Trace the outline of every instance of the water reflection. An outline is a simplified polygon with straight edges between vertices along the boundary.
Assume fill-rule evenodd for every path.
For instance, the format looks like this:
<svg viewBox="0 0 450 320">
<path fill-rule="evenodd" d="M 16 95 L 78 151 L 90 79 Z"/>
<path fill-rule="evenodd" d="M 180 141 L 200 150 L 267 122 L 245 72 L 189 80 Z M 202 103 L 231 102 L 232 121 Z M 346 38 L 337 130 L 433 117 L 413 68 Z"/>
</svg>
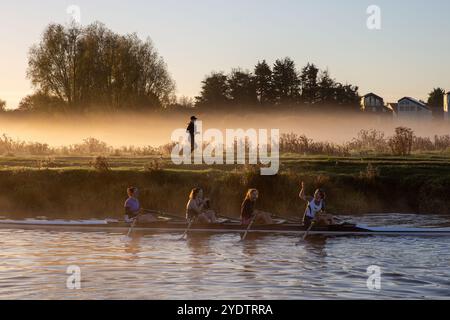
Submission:
<svg viewBox="0 0 450 320">
<path fill-rule="evenodd" d="M 134 261 L 139 259 L 139 255 L 142 249 L 142 245 L 141 243 L 143 238 L 143 234 L 134 234 L 128 239 L 123 239 L 124 243 L 124 251 L 126 254 L 126 260 L 130 261 Z"/>
<path fill-rule="evenodd" d="M 450 298 L 450 243 L 447 238 L 383 237 L 323 237 L 311 236 L 297 246 L 300 237 L 277 235 L 250 235 L 243 243 L 237 234 L 206 235 L 189 235 L 186 241 L 178 241 L 180 234 L 159 234 L 145 235 L 135 231 L 129 241 L 123 241 L 124 234 L 0 230 L 0 298 L 13 299 L 33 298 L 42 299 L 124 299 L 245 299 L 356 298 L 360 299 L 397 298 Z M 65 289 L 66 267 L 72 264 L 82 267 L 83 289 L 76 292 Z M 366 288 L 367 267 L 375 264 L 383 268 L 382 292 L 372 292 Z M 437 224 L 449 223 L 450 218 L 438 216 L 408 216 L 400 216 L 397 221 L 403 224 L 414 225 L 419 221 L 432 221 Z M 393 224 L 395 215 L 365 217 L 367 225 L 389 221 Z"/>
</svg>

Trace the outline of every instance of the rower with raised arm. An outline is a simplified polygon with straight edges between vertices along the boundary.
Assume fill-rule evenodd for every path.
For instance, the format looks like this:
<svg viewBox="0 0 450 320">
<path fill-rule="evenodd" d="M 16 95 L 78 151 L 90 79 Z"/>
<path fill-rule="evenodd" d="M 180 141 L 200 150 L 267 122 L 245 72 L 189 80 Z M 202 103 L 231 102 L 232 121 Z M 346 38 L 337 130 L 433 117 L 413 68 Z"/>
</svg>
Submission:
<svg viewBox="0 0 450 320">
<path fill-rule="evenodd" d="M 317 189 L 314 194 L 314 196 L 309 196 L 305 195 L 305 185 L 303 181 L 301 184 L 301 190 L 299 195 L 300 199 L 301 199 L 307 202 L 307 207 L 304 215 L 303 222 L 306 227 L 310 227 L 312 223 L 319 225 L 326 225 L 326 226 L 334 224 L 334 220 L 332 216 L 325 213 L 326 209 L 325 202 L 326 195 L 323 189 Z"/>
<path fill-rule="evenodd" d="M 217 221 L 215 212 L 211 209 L 210 204 L 210 199 L 204 199 L 204 194 L 203 190 L 199 188 L 196 188 L 191 191 L 187 205 L 186 210 L 186 217 L 187 221 L 192 221 L 194 218 L 197 222 L 207 224 L 212 223 L 216 223 Z"/>
<path fill-rule="evenodd" d="M 127 190 L 128 198 L 125 202 L 124 206 L 125 212 L 125 223 L 131 223 L 135 221 L 142 223 L 147 223 L 156 222 L 157 218 L 153 214 L 144 212 L 140 205 L 139 199 L 139 192 L 138 188 L 134 187 L 129 187 Z"/>
<path fill-rule="evenodd" d="M 249 225 L 253 222 L 256 224 L 263 224 L 269 225 L 273 224 L 273 220 L 270 213 L 263 212 L 255 209 L 256 202 L 259 197 L 259 191 L 256 189 L 250 189 L 247 193 L 241 207 L 241 221 L 242 225 Z"/>
</svg>

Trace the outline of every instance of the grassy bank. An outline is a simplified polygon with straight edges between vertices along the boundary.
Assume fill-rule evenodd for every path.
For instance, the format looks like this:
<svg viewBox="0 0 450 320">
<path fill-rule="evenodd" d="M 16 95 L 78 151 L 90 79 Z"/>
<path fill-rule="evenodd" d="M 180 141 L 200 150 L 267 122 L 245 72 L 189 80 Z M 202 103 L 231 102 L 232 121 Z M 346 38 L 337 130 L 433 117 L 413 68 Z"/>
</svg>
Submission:
<svg viewBox="0 0 450 320">
<path fill-rule="evenodd" d="M 409 212 L 450 214 L 450 161 L 448 157 L 437 154 L 422 155 L 403 158 L 387 157 L 356 158 L 348 157 L 301 157 L 293 155 L 283 155 L 280 175 L 269 177 L 260 176 L 257 168 L 245 166 L 188 166 L 180 167 L 171 165 L 169 160 L 156 160 L 152 158 L 109 158 L 110 171 L 98 171 L 92 165 L 92 158 L 77 157 L 43 158 L 34 157 L 18 158 L 0 157 L 0 216 L 95 217 L 121 217 L 126 188 L 131 184 L 141 188 L 141 199 L 144 207 L 182 214 L 191 188 L 201 186 L 213 201 L 214 208 L 224 215 L 237 216 L 244 193 L 250 187 L 258 188 L 262 193 L 258 207 L 282 215 L 299 215 L 304 209 L 304 203 L 298 199 L 298 187 L 301 180 L 306 181 L 310 194 L 318 187 L 326 188 L 329 210 L 335 213 L 354 214 L 377 212 Z"/>
</svg>

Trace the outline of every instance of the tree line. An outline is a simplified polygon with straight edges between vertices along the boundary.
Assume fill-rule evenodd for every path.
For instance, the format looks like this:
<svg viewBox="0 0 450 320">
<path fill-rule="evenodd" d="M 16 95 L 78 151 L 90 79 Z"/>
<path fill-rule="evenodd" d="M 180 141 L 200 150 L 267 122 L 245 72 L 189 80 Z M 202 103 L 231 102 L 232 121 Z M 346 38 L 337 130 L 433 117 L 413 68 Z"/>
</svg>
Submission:
<svg viewBox="0 0 450 320">
<path fill-rule="evenodd" d="M 165 63 L 154 47 L 150 39 L 143 41 L 135 34 L 123 35 L 116 34 L 100 23 L 95 23 L 85 27 L 74 25 L 65 26 L 58 24 L 52 24 L 47 27 L 39 44 L 33 46 L 29 52 L 28 69 L 27 75 L 36 90 L 34 94 L 26 97 L 20 102 L 19 110 L 26 111 L 44 110 L 51 111 L 86 111 L 98 109 L 115 110 L 146 109 L 160 108 L 170 103 L 174 98 L 175 84 L 168 71 Z"/>
<path fill-rule="evenodd" d="M 35 89 L 34 93 L 22 99 L 17 111 L 34 112 L 86 112 L 98 110 L 110 111 L 155 110 L 189 110 L 194 107 L 203 110 L 228 110 L 234 108 L 258 108 L 265 110 L 285 107 L 318 109 L 322 110 L 326 107 L 358 110 L 360 101 L 358 86 L 339 82 L 332 78 L 328 70 L 320 70 L 316 65 L 309 63 L 298 71 L 294 61 L 288 57 L 276 60 L 272 66 L 264 60 L 257 63 L 252 71 L 236 68 L 229 73 L 221 72 L 213 72 L 203 80 L 199 96 L 192 99 L 187 97 L 175 98 L 175 84 L 162 57 L 158 53 L 150 39 L 143 41 L 135 34 L 122 35 L 115 33 L 99 22 L 87 26 L 51 24 L 46 28 L 39 43 L 31 47 L 29 52 L 27 76 Z M 437 87 L 429 95 L 428 104 L 438 113 L 443 111 L 443 97 L 446 91 Z M 6 102 L 0 99 L 0 112 L 6 112 Z"/>
<path fill-rule="evenodd" d="M 235 106 L 258 106 L 263 107 L 286 106 L 341 106 L 358 110 L 360 99 L 358 87 L 350 84 L 343 84 L 333 79 L 327 70 L 321 70 L 313 64 L 309 63 L 298 72 L 294 61 L 290 57 L 285 58 L 276 60 L 272 67 L 264 60 L 257 63 L 252 72 L 240 68 L 234 69 L 229 75 L 222 72 L 214 72 L 203 80 L 200 96 L 196 97 L 196 105 L 200 108 L 223 108 Z"/>
</svg>

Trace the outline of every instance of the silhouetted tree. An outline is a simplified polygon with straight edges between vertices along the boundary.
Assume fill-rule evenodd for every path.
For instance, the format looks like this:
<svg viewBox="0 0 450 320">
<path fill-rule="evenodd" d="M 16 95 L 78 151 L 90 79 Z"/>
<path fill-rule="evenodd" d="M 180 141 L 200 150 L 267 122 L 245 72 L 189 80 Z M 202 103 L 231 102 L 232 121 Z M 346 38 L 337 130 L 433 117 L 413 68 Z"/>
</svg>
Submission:
<svg viewBox="0 0 450 320">
<path fill-rule="evenodd" d="M 202 82 L 202 88 L 200 96 L 196 97 L 198 107 L 210 107 L 219 108 L 223 106 L 228 105 L 230 101 L 230 95 L 229 91 L 228 77 L 222 72 L 214 72 L 203 81 Z"/>
<path fill-rule="evenodd" d="M 352 108 L 355 110 L 359 109 L 359 107 L 360 97 L 358 92 L 359 88 L 355 86 L 348 84 L 342 85 L 344 84 L 338 83 L 336 85 L 336 99 L 335 103 L 339 105 L 341 105 Z"/>
<path fill-rule="evenodd" d="M 81 110 L 82 108 L 95 106 L 106 107 L 116 110 L 145 107 L 155 108 L 164 106 L 172 101 L 175 85 L 168 72 L 164 61 L 158 54 L 150 40 L 142 41 L 134 34 L 123 36 L 114 33 L 98 22 L 86 27 L 81 27 L 73 25 L 67 27 L 57 24 L 49 25 L 43 35 L 41 42 L 30 49 L 28 75 L 40 95 L 44 94 L 64 101 L 70 110 Z"/>
<path fill-rule="evenodd" d="M 360 98 L 358 92 L 358 87 L 348 84 L 342 84 L 334 80 L 327 70 L 321 71 L 313 64 L 308 63 L 299 75 L 296 69 L 294 61 L 289 58 L 276 60 L 272 70 L 264 59 L 255 66 L 254 74 L 234 68 L 229 76 L 222 73 L 213 73 L 204 80 L 201 93 L 197 100 L 197 106 L 210 106 L 218 108 L 231 105 L 250 106 L 255 105 L 276 106 L 290 106 L 301 102 L 305 104 L 332 107 L 339 106 L 351 110 L 358 111 Z"/>
<path fill-rule="evenodd" d="M 235 105 L 242 105 L 249 106 L 256 105 L 258 101 L 255 83 L 253 75 L 247 71 L 243 71 L 239 69 L 234 69 L 228 78 L 229 95 L 232 103 Z"/>
<path fill-rule="evenodd" d="M 309 104 L 313 104 L 317 102 L 319 91 L 318 79 L 319 69 L 313 64 L 308 63 L 302 70 L 300 76 L 301 84 L 302 102 Z"/>
<path fill-rule="evenodd" d="M 431 92 L 429 93 L 429 97 L 427 102 L 428 104 L 431 108 L 433 112 L 436 116 L 442 116 L 443 114 L 444 100 L 445 90 L 441 88 L 436 88 Z"/>
<path fill-rule="evenodd" d="M 270 105 L 274 103 L 273 76 L 272 70 L 265 60 L 261 61 L 255 67 L 254 74 L 254 78 L 257 96 L 258 100 L 261 105 Z"/>
<path fill-rule="evenodd" d="M 292 104 L 298 101 L 300 94 L 300 86 L 301 82 L 298 76 L 296 68 L 294 61 L 289 58 L 287 58 L 280 60 L 276 60 L 273 69 L 273 85 L 274 95 L 275 99 L 278 104 Z"/>
<path fill-rule="evenodd" d="M 320 73 L 318 80 L 317 87 L 317 91 L 314 95 L 316 96 L 315 101 L 322 104 L 329 105 L 336 103 L 336 84 L 334 80 L 330 76 L 328 70 L 327 70 Z M 308 92 L 311 93 L 311 91 Z"/>
<path fill-rule="evenodd" d="M 23 112 L 52 112 L 56 110 L 67 111 L 69 107 L 67 103 L 63 100 L 55 96 L 50 95 L 42 92 L 38 91 L 35 93 L 27 96 L 22 99 L 19 103 L 17 110 Z"/>
</svg>

